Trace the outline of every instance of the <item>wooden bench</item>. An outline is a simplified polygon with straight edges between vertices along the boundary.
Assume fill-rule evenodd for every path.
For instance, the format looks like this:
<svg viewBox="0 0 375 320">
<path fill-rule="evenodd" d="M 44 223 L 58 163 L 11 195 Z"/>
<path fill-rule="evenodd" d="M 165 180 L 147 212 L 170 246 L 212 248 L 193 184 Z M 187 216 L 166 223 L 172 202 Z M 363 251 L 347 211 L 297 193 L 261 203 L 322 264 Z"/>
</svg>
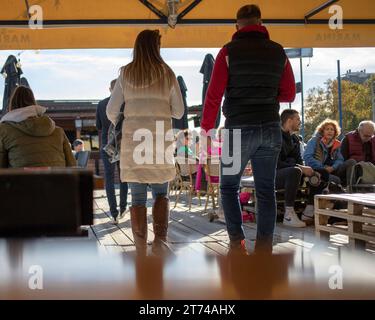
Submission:
<svg viewBox="0 0 375 320">
<path fill-rule="evenodd" d="M 349 237 L 349 246 L 353 248 L 365 248 L 366 243 L 375 243 L 375 193 L 358 193 L 354 194 L 342 194 L 320 195 L 315 196 L 315 232 L 318 237 L 329 240 L 329 234 L 342 234 Z M 328 224 L 328 218 L 333 217 L 344 219 L 347 221 L 347 227 L 343 226 L 337 226 Z M 342 210 L 333 209 L 336 201 L 344 201 L 347 205 L 347 209 L 340 209 Z"/>
<path fill-rule="evenodd" d="M 253 202 L 248 206 L 243 207 L 252 212 L 256 213 L 256 198 L 255 185 L 253 176 L 242 176 L 240 186 L 241 192 L 248 192 L 253 194 Z M 304 183 L 298 190 L 296 199 L 296 203 L 306 203 L 308 199 L 308 189 Z M 285 189 L 276 189 L 276 200 L 278 207 L 280 206 L 284 209 L 285 198 L 284 200 L 284 195 Z"/>
</svg>

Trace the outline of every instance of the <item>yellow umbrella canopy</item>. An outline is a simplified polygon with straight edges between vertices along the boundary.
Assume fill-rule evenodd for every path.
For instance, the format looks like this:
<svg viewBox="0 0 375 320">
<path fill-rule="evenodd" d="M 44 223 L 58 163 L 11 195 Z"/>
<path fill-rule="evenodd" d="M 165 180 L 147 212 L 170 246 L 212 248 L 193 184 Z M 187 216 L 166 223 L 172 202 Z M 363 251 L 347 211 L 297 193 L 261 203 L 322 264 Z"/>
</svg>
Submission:
<svg viewBox="0 0 375 320">
<path fill-rule="evenodd" d="M 162 46 L 171 48 L 190 47 L 220 47 L 231 39 L 233 33 L 236 13 L 241 6 L 251 3 L 251 0 L 110 0 L 103 1 L 85 0 L 0 0 L 0 49 L 53 49 L 76 48 L 131 48 L 138 33 L 147 28 L 160 30 L 163 36 Z M 375 46 L 375 0 L 256 0 L 261 9 L 263 22 L 269 30 L 272 39 L 287 47 L 364 47 Z M 42 13 L 43 29 L 29 29 L 29 18 L 35 19 L 37 15 L 30 15 L 29 8 L 35 13 Z M 342 13 L 343 29 L 330 29 L 328 22 Z M 35 12 L 35 5 L 41 6 Z"/>
</svg>

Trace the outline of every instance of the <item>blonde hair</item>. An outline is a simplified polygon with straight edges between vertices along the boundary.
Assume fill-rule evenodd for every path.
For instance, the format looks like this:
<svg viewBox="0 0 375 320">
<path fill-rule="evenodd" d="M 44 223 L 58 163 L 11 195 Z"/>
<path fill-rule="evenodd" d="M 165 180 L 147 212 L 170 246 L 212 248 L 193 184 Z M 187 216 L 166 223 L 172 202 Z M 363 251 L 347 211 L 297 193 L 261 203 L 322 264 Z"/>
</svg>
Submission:
<svg viewBox="0 0 375 320">
<path fill-rule="evenodd" d="M 320 123 L 316 129 L 316 133 L 318 133 L 322 136 L 323 136 L 325 128 L 330 125 L 333 126 L 334 130 L 335 130 L 335 134 L 334 138 L 337 138 L 341 133 L 341 129 L 337 121 L 335 120 L 329 119 L 327 119 Z"/>
<path fill-rule="evenodd" d="M 160 42 L 161 36 L 158 30 L 144 30 L 138 34 L 135 42 L 133 54 L 133 61 L 126 66 L 124 70 L 124 78 L 135 87 L 140 88 L 149 86 L 152 84 L 161 80 L 166 77 L 169 86 L 171 85 L 174 74 L 170 67 L 165 63 L 160 54 Z"/>
</svg>

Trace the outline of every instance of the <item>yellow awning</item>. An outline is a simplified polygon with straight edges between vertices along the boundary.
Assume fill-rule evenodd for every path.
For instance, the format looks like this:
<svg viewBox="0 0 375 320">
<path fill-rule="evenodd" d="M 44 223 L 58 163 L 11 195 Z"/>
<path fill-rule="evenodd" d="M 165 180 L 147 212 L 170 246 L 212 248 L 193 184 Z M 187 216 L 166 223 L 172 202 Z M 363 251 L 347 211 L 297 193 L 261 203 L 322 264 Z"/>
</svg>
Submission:
<svg viewBox="0 0 375 320">
<path fill-rule="evenodd" d="M 77 48 L 131 48 L 138 33 L 145 28 L 160 29 L 163 35 L 162 46 L 171 48 L 192 47 L 220 47 L 230 40 L 235 29 L 234 18 L 239 7 L 252 2 L 248 0 L 179 0 L 178 14 L 182 12 L 192 4 L 197 3 L 177 24 L 175 28 L 169 27 L 165 19 L 161 18 L 141 2 L 149 2 L 164 15 L 168 16 L 167 0 L 107 0 L 103 1 L 85 0 L 26 0 L 0 0 L 0 49 L 54 49 Z M 272 39 L 287 47 L 368 47 L 375 46 L 375 0 L 347 0 L 331 1 L 333 5 L 340 5 L 343 11 L 343 29 L 331 30 L 328 25 L 329 18 L 333 15 L 328 12 L 330 5 L 306 20 L 305 15 L 329 1 L 325 0 L 256 0 L 262 11 L 262 18 L 270 33 Z M 43 29 L 32 30 L 28 26 L 28 13 L 26 3 L 30 6 L 39 4 L 43 11 Z"/>
</svg>

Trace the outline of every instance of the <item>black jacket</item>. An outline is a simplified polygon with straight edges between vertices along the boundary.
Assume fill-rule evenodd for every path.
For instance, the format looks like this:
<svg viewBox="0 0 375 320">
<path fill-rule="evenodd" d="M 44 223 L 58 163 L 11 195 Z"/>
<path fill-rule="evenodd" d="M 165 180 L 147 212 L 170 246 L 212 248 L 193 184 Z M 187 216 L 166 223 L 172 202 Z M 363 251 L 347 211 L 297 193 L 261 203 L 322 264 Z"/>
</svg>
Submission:
<svg viewBox="0 0 375 320">
<path fill-rule="evenodd" d="M 101 130 L 101 148 L 108 144 L 108 130 L 110 126 L 111 123 L 107 117 L 106 112 L 106 108 L 108 103 L 110 99 L 110 97 L 103 99 L 98 104 L 96 112 L 96 126 L 98 130 Z"/>
<path fill-rule="evenodd" d="M 292 167 L 296 166 L 298 164 L 303 166 L 303 160 L 301 155 L 300 146 L 301 141 L 299 137 L 295 134 L 290 135 L 289 133 L 282 130 L 282 145 L 278 160 L 277 169 Z"/>
<path fill-rule="evenodd" d="M 228 83 L 223 108 L 223 112 L 226 117 L 226 125 L 233 126 L 255 123 L 261 123 L 275 121 L 279 121 L 279 109 L 278 94 L 280 82 L 286 61 L 286 55 L 282 46 L 277 43 L 270 40 L 267 34 L 260 32 L 239 32 L 230 43 L 226 45 L 228 52 L 229 65 L 228 69 L 229 73 Z"/>
</svg>

